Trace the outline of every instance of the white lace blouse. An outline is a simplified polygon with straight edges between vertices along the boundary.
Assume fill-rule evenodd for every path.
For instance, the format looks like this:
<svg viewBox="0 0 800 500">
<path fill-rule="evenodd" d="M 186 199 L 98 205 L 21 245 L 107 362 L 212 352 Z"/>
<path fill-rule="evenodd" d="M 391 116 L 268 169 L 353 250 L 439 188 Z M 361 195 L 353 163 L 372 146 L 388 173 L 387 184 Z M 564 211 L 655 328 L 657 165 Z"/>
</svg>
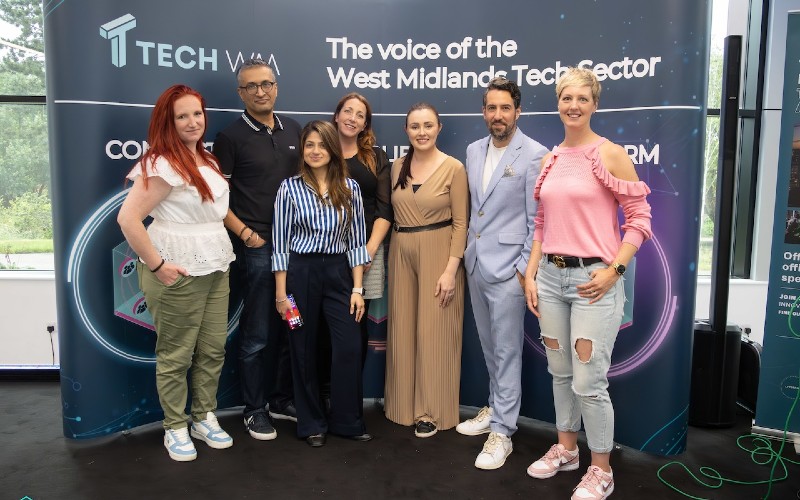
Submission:
<svg viewBox="0 0 800 500">
<path fill-rule="evenodd" d="M 226 180 L 209 166 L 202 166 L 198 169 L 213 193 L 213 202 L 203 202 L 196 188 L 187 184 L 163 157 L 158 157 L 154 166 L 148 163 L 147 168 L 148 176 L 159 176 L 173 188 L 168 195 L 150 214 L 154 221 L 147 228 L 149 237 L 161 256 L 168 261 L 185 267 L 191 276 L 202 276 L 217 271 L 224 271 L 235 258 L 230 240 L 223 223 L 229 205 L 229 186 Z M 126 177 L 132 181 L 141 175 L 142 162 L 138 162 Z"/>
</svg>

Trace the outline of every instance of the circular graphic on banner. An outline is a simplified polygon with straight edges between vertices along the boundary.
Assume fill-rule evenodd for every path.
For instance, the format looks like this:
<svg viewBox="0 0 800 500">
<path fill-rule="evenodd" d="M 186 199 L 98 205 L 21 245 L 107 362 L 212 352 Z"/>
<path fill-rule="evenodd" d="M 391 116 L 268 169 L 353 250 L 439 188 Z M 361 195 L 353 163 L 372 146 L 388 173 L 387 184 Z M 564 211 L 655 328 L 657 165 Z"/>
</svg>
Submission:
<svg viewBox="0 0 800 500">
<path fill-rule="evenodd" d="M 153 325 L 146 303 L 139 289 L 136 268 L 136 257 L 124 241 L 109 251 L 109 237 L 119 238 L 119 229 L 115 217 L 129 190 L 124 190 L 106 201 L 91 215 L 78 232 L 69 254 L 67 269 L 67 283 L 71 283 L 71 293 L 78 319 L 85 327 L 90 336 L 102 347 L 117 356 L 133 362 L 155 363 Z M 229 337 L 237 328 L 243 304 L 238 300 L 238 305 L 229 316 L 227 329 Z M 114 263 L 113 276 L 109 277 L 98 268 L 97 262 L 102 262 L 110 251 Z M 113 315 L 137 326 L 135 335 L 131 335 L 131 329 L 119 328 L 119 324 L 113 320 Z M 114 294 L 109 294 L 101 279 L 97 280 L 98 271 L 114 283 Z"/>
<path fill-rule="evenodd" d="M 781 382 L 780 387 L 781 393 L 788 399 L 793 400 L 798 397 L 798 391 L 800 391 L 800 377 L 795 375 L 784 378 Z"/>
</svg>

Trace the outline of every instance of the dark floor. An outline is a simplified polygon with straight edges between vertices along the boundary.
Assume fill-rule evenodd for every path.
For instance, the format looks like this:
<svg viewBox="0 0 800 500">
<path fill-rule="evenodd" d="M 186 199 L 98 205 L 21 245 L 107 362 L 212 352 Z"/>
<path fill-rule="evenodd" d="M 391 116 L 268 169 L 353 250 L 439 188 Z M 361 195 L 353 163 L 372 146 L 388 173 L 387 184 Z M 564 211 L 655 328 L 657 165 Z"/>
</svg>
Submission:
<svg viewBox="0 0 800 500">
<path fill-rule="evenodd" d="M 514 451 L 501 470 L 479 471 L 472 464 L 486 437 L 467 437 L 450 430 L 426 439 L 415 438 L 411 429 L 388 422 L 375 404 L 367 403 L 364 411 L 368 429 L 377 438 L 364 444 L 330 437 L 325 448 L 313 449 L 294 437 L 294 423 L 278 422 L 279 439 L 262 443 L 247 436 L 237 409 L 218 412 L 220 423 L 234 437 L 234 448 L 215 451 L 198 442 L 198 458 L 195 462 L 179 463 L 170 460 L 162 445 L 163 434 L 159 424 L 151 424 L 129 432 L 87 441 L 70 441 L 62 436 L 59 383 L 55 382 L 0 381 L 0 499 L 156 499 L 196 498 L 201 499 L 366 498 L 520 498 L 540 500 L 568 498 L 589 462 L 582 440 L 581 470 L 559 474 L 547 481 L 528 478 L 524 469 L 547 449 L 555 436 L 551 425 L 525 419 L 514 439 Z M 749 432 L 750 419 L 743 413 L 736 428 L 721 430 L 689 428 L 688 451 L 678 458 L 696 473 L 700 466 L 715 467 L 723 475 L 745 481 L 768 479 L 770 468 L 752 464 L 748 453 L 737 448 L 736 437 Z M 670 460 L 623 447 L 612 454 L 616 486 L 612 499 L 685 499 L 660 482 L 655 473 Z M 747 486 L 727 484 L 714 491 L 690 483 L 687 472 L 673 467 L 663 474 L 695 497 L 713 499 L 761 499 L 767 494 L 767 485 Z M 774 484 L 769 498 L 779 500 L 800 498 L 800 465 L 788 464 L 788 479 Z M 783 456 L 798 461 L 793 446 L 787 445 Z M 462 414 L 472 416 L 472 410 L 464 408 Z"/>
</svg>

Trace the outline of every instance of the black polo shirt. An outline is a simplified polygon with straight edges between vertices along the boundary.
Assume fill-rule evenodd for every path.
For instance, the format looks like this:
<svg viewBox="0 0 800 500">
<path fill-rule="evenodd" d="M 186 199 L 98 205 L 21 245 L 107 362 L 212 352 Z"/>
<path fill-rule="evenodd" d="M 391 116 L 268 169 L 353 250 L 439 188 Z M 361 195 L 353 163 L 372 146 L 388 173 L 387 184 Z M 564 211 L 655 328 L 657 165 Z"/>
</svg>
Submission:
<svg viewBox="0 0 800 500">
<path fill-rule="evenodd" d="M 273 219 L 275 198 L 281 181 L 297 173 L 301 152 L 299 143 L 301 128 L 297 122 L 289 117 L 274 115 L 275 127 L 271 129 L 258 121 L 245 111 L 238 119 L 218 134 L 214 141 L 213 152 L 219 161 L 222 172 L 230 182 L 230 208 L 236 216 L 269 242 L 271 238 L 271 228 Z"/>
</svg>

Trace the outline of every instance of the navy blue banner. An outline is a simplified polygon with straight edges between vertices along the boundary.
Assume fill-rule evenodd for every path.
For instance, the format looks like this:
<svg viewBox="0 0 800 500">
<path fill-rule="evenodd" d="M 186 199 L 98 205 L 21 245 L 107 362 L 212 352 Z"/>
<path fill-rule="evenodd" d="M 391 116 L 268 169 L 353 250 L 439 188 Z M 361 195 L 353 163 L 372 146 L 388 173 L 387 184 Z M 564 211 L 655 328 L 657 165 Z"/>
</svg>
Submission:
<svg viewBox="0 0 800 500">
<path fill-rule="evenodd" d="M 362 92 L 372 103 L 378 140 L 392 159 L 405 153 L 404 115 L 412 103 L 428 100 L 438 108 L 444 122 L 439 148 L 463 161 L 467 144 L 488 134 L 480 112 L 483 88 L 493 76 L 504 75 L 518 82 L 523 92 L 521 130 L 551 148 L 564 136 L 556 110 L 555 80 L 565 66 L 579 65 L 594 69 L 603 84 L 599 113 L 594 116 L 593 129 L 627 149 L 641 178 L 651 187 L 655 237 L 637 253 L 636 294 L 630 325 L 619 334 L 611 371 L 611 391 L 617 414 L 617 440 L 632 447 L 667 455 L 684 451 L 702 177 L 709 2 L 689 0 L 665 2 L 563 0 L 549 3 L 508 0 L 501 5 L 473 0 L 407 1 L 350 0 L 338 3 L 320 0 L 204 2 L 143 0 L 139 2 L 66 0 L 44 6 L 54 193 L 56 256 L 65 435 L 77 438 L 106 434 L 162 418 L 154 387 L 153 333 L 136 314 L 144 311 L 133 290 L 123 290 L 126 256 L 114 217 L 123 198 L 123 177 L 147 146 L 145 140 L 151 105 L 164 88 L 179 82 L 195 87 L 208 99 L 209 111 L 207 141 L 236 117 L 243 106 L 235 91 L 235 70 L 244 58 L 261 56 L 275 67 L 278 81 L 277 109 L 303 122 L 330 117 L 337 100 L 348 91 Z M 552 421 L 552 395 L 536 321 L 531 316 L 526 323 L 523 415 Z M 466 314 L 461 404 L 484 406 L 488 392 L 485 367 L 471 315 Z M 376 301 L 370 313 L 373 322 L 365 380 L 365 397 L 382 395 L 385 339 L 385 304 Z M 238 301 L 232 298 L 229 353 L 220 390 L 220 406 L 236 405 L 235 349 Z"/>
<path fill-rule="evenodd" d="M 800 301 L 800 96 L 797 91 L 800 80 L 800 14 L 788 13 L 780 140 L 774 222 L 764 340 L 754 431 L 779 436 L 785 428 L 800 438 L 800 415 L 796 411 L 789 421 L 787 417 L 800 392 L 800 309 L 798 305 Z"/>
</svg>

